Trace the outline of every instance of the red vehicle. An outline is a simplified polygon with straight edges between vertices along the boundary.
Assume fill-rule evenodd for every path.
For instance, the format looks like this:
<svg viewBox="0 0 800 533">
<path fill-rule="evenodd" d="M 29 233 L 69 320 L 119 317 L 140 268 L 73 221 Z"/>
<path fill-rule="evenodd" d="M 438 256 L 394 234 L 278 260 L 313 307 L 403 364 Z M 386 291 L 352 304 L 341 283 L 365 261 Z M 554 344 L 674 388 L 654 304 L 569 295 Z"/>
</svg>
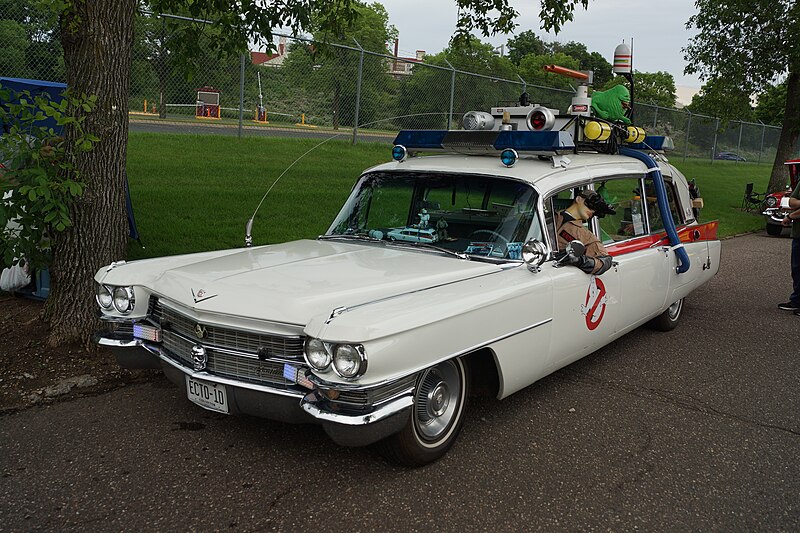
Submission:
<svg viewBox="0 0 800 533">
<path fill-rule="evenodd" d="M 778 192 L 767 195 L 764 201 L 765 207 L 763 214 L 766 219 L 766 228 L 768 235 L 777 236 L 781 234 L 784 228 L 781 223 L 786 214 L 790 212 L 788 205 L 789 196 L 800 180 L 800 159 L 795 159 L 784 162 L 789 167 L 790 177 L 790 184 L 785 191 Z"/>
</svg>

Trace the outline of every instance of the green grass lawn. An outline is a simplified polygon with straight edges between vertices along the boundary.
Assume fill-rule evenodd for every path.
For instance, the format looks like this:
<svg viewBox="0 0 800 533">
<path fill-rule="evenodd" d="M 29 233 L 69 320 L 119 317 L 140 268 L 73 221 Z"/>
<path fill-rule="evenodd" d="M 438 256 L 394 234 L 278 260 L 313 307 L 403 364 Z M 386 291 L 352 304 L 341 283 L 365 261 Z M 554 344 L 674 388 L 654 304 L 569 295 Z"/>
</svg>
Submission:
<svg viewBox="0 0 800 533">
<path fill-rule="evenodd" d="M 128 146 L 128 175 L 137 224 L 145 248 L 132 241 L 129 247 L 129 259 L 152 257 L 243 246 L 246 223 L 264 194 L 283 171 L 299 157 L 318 144 L 321 140 L 276 138 L 239 138 L 223 136 L 131 133 Z M 258 213 L 253 229 L 254 245 L 317 237 L 326 230 L 346 198 L 355 180 L 364 169 L 390 159 L 390 145 L 386 143 L 361 143 L 353 147 L 347 134 L 320 146 L 298 161 L 273 188 Z M 763 218 L 740 210 L 745 183 L 753 182 L 757 191 L 765 191 L 770 169 L 766 164 L 688 161 L 684 164 L 676 157 L 674 163 L 688 178 L 695 177 L 706 202 L 700 220 L 719 219 L 721 237 L 763 228 Z"/>
<path fill-rule="evenodd" d="M 695 178 L 704 201 L 704 206 L 699 220 L 704 221 L 719 220 L 719 236 L 724 237 L 761 229 L 765 226 L 764 217 L 758 212 L 749 213 L 741 209 L 746 184 L 752 182 L 755 191 L 763 193 L 767 188 L 772 165 L 764 163 L 747 163 L 727 161 L 688 160 L 684 163 L 680 158 L 676 157 L 669 161 L 689 179 Z"/>
</svg>

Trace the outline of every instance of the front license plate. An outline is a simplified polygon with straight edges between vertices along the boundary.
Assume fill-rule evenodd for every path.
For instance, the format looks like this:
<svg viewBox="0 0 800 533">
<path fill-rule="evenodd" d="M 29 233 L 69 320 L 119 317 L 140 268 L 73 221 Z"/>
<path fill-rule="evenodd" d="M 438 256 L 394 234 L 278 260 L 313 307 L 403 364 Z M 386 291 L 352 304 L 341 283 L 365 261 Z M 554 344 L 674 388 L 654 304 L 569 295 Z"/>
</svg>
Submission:
<svg viewBox="0 0 800 533">
<path fill-rule="evenodd" d="M 227 397 L 227 393 L 225 385 L 212 383 L 198 380 L 186 375 L 186 386 L 188 399 L 200 406 L 206 409 L 227 414 L 229 413 Z"/>
</svg>

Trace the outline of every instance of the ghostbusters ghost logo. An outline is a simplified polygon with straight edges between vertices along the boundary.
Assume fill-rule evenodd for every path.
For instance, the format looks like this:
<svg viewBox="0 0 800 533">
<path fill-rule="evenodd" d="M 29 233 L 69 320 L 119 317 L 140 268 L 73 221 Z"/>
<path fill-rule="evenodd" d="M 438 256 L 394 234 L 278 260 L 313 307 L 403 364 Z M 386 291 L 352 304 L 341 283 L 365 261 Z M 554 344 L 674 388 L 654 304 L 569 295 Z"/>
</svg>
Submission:
<svg viewBox="0 0 800 533">
<path fill-rule="evenodd" d="M 587 292 L 585 304 L 581 306 L 581 313 L 584 315 L 587 328 L 591 331 L 595 330 L 601 323 L 606 307 L 607 300 L 606 289 L 602 281 L 597 277 L 593 275 L 590 278 L 590 283 Z"/>
</svg>

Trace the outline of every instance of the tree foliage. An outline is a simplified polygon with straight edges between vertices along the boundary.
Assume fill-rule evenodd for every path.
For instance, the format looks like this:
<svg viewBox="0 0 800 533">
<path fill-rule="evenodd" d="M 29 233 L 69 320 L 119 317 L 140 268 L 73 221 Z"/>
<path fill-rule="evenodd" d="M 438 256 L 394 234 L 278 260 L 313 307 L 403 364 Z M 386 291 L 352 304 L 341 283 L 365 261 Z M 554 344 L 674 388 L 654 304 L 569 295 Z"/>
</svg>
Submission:
<svg viewBox="0 0 800 533">
<path fill-rule="evenodd" d="M 715 80 L 705 83 L 699 92 L 693 96 L 691 103 L 687 107 L 691 112 L 719 118 L 724 121 L 735 119 L 746 121 L 751 121 L 755 118 L 750 99 L 750 95 L 739 86 L 731 83 L 724 83 L 725 80 Z"/>
<path fill-rule="evenodd" d="M 634 81 L 635 85 L 634 96 L 635 102 L 661 106 L 662 107 L 674 107 L 676 99 L 676 88 L 673 76 L 669 73 L 661 71 L 653 73 L 634 71 Z M 615 77 L 608 82 L 603 86 L 602 90 L 607 90 L 614 86 L 627 83 L 625 79 L 621 77 Z"/>
<path fill-rule="evenodd" d="M 59 102 L 52 102 L 47 96 L 33 95 L 28 91 L 18 93 L 0 86 L 0 101 L 5 103 L 0 109 L 0 123 L 10 127 L 0 138 L 0 198 L 4 198 L 0 205 L 0 269 L 20 262 L 28 263 L 36 269 L 49 265 L 52 241 L 57 234 L 73 226 L 70 210 L 75 201 L 82 195 L 84 187 L 74 154 L 90 151 L 99 138 L 83 130 L 86 115 L 96 107 L 97 97 L 67 92 Z M 67 141 L 43 122 L 49 118 L 59 127 L 70 126 L 79 133 L 72 141 L 72 150 L 68 150 Z"/>
<path fill-rule="evenodd" d="M 787 84 L 783 126 L 769 185 L 769 191 L 783 190 L 788 177 L 783 162 L 792 157 L 800 132 L 800 5 L 794 0 L 731 0 L 723 3 L 713 0 L 696 0 L 698 13 L 689 19 L 687 26 L 697 28 L 699 32 L 685 50 L 687 62 L 686 73 L 698 73 L 702 79 L 714 82 L 736 83 L 748 94 L 758 93 L 785 79 Z"/>
<path fill-rule="evenodd" d="M 756 118 L 766 124 L 779 126 L 784 123 L 784 115 L 786 106 L 787 94 L 787 82 L 785 81 L 776 85 L 771 85 L 759 94 L 755 114 Z"/>
<path fill-rule="evenodd" d="M 459 11 L 456 30 L 453 38 L 461 47 L 472 39 L 472 34 L 475 30 L 485 37 L 500 33 L 508 34 L 512 32 L 516 25 L 515 21 L 519 14 L 510 4 L 510 0 L 455 0 Z M 557 33 L 565 23 L 572 20 L 575 8 L 581 6 L 586 10 L 590 0 L 540 0 L 540 12 L 541 28 L 546 31 L 552 30 Z"/>
</svg>

